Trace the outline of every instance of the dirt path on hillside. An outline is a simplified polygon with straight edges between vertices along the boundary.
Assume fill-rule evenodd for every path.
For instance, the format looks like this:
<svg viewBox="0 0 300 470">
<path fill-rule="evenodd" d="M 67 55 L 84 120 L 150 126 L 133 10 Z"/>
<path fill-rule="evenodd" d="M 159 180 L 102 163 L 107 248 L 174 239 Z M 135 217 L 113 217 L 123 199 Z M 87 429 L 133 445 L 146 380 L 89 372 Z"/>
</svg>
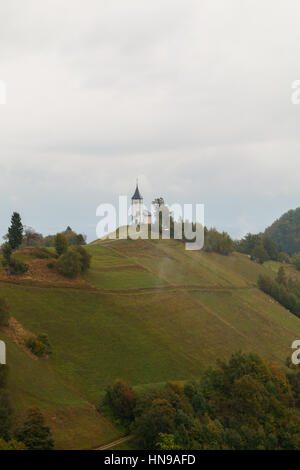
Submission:
<svg viewBox="0 0 300 470">
<path fill-rule="evenodd" d="M 129 440 L 134 436 L 131 435 L 129 435 L 122 438 L 120 438 L 102 446 L 98 448 L 94 449 L 95 450 L 106 450 L 110 448 L 116 446 L 114 445 L 120 444 Z"/>
</svg>

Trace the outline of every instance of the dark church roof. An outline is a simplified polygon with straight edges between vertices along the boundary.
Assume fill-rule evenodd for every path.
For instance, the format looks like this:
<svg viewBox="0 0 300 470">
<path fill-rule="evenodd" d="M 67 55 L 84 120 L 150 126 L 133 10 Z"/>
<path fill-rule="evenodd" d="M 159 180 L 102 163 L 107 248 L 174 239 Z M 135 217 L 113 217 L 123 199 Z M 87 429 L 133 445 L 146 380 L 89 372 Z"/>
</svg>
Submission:
<svg viewBox="0 0 300 470">
<path fill-rule="evenodd" d="M 138 188 L 138 184 L 137 183 L 136 188 L 134 194 L 132 197 L 132 200 L 141 200 L 143 199 L 140 193 Z"/>
</svg>

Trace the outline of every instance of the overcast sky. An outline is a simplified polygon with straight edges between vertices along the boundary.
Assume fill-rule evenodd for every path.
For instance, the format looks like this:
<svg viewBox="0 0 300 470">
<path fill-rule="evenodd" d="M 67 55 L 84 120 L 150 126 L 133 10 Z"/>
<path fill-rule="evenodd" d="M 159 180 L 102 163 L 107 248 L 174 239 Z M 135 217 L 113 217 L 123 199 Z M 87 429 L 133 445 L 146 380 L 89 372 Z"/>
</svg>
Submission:
<svg viewBox="0 0 300 470">
<path fill-rule="evenodd" d="M 87 233 L 89 241 L 96 238 L 96 208 L 102 202 L 115 202 L 119 194 L 133 195 L 137 175 L 146 204 L 156 196 L 163 196 L 168 203 L 205 203 L 205 223 L 227 231 L 235 237 L 262 230 L 288 209 L 299 206 L 300 194 L 299 176 L 300 168 L 300 106 L 291 104 L 291 83 L 300 78 L 300 4 L 297 0 L 71 0 L 7 0 L 0 3 L 0 79 L 7 83 L 7 105 L 0 105 L 0 236 L 6 232 L 12 210 L 20 212 L 24 223 L 45 234 L 61 231 L 69 225 L 77 231 Z"/>
</svg>

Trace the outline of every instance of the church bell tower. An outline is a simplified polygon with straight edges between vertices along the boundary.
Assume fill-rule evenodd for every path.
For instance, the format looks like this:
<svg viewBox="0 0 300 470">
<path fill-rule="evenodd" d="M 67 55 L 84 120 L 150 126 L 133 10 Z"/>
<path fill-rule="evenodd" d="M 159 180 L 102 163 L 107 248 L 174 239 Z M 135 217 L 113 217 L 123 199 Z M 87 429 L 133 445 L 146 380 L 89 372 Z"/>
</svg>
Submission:
<svg viewBox="0 0 300 470">
<path fill-rule="evenodd" d="M 134 193 L 131 199 L 132 203 L 132 223 L 134 224 L 139 225 L 144 223 L 143 216 L 143 198 L 140 193 L 138 186 L 138 180 L 136 183 L 136 188 Z"/>
</svg>

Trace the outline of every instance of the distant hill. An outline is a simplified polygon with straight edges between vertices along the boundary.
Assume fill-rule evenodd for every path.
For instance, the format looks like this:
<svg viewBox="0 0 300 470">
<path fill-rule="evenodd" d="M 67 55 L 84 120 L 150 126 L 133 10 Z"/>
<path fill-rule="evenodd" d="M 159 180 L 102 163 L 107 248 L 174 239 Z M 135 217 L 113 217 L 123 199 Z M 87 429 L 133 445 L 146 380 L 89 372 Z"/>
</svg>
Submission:
<svg viewBox="0 0 300 470">
<path fill-rule="evenodd" d="M 290 254 L 294 254 L 296 252 L 300 252 L 300 207 L 298 208 L 287 212 L 274 222 L 271 226 L 266 229 L 265 233 L 269 235 L 272 240 L 277 244 L 280 250 L 286 252 Z"/>
<path fill-rule="evenodd" d="M 29 272 L 17 279 L 8 279 L 2 269 L 0 279 L 0 296 L 6 299 L 12 316 L 19 327 L 34 334 L 46 333 L 54 352 L 49 358 L 35 359 L 17 342 L 13 331 L 0 330 L 0 338 L 6 342 L 9 368 L 9 388 L 17 413 L 22 413 L 27 406 L 37 405 L 41 408 L 54 434 L 57 448 L 88 448 L 103 444 L 121 436 L 121 432 L 102 416 L 96 413 L 94 407 L 107 388 L 117 377 L 128 381 L 135 387 L 146 387 L 152 384 L 160 384 L 170 380 L 181 381 L 196 377 L 209 365 L 220 359 L 227 359 L 234 351 L 255 352 L 265 359 L 283 365 L 290 354 L 292 341 L 300 336 L 300 320 L 256 287 L 259 274 L 275 275 L 281 263 L 271 262 L 266 267 L 252 262 L 247 255 L 236 253 L 227 256 L 201 251 L 186 251 L 182 242 L 174 240 L 109 240 L 96 242 L 86 247 L 92 256 L 91 268 L 81 280 L 65 280 L 53 274 L 47 266 L 48 260 L 31 259 L 29 252 L 22 250 L 17 256 L 30 265 Z"/>
</svg>

